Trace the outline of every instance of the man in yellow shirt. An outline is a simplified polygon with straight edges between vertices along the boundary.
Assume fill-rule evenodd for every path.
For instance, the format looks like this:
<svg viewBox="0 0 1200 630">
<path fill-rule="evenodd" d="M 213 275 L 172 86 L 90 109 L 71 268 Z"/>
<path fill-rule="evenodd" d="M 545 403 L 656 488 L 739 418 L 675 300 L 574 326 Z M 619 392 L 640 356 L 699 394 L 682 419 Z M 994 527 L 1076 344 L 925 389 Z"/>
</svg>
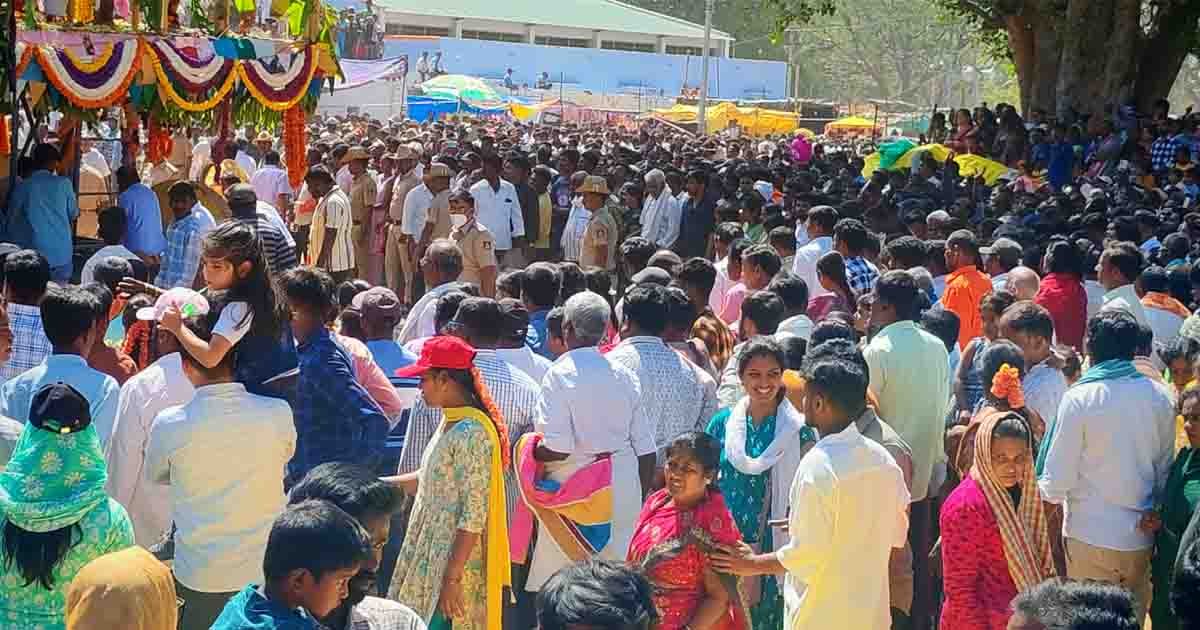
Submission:
<svg viewBox="0 0 1200 630">
<path fill-rule="evenodd" d="M 531 186 L 537 195 L 538 203 L 537 220 L 538 224 L 537 239 L 532 243 L 534 261 L 540 261 L 550 260 L 552 253 L 551 237 L 553 210 L 553 204 L 549 189 L 554 176 L 552 171 L 548 167 L 538 166 L 534 170 L 531 180 Z"/>
</svg>

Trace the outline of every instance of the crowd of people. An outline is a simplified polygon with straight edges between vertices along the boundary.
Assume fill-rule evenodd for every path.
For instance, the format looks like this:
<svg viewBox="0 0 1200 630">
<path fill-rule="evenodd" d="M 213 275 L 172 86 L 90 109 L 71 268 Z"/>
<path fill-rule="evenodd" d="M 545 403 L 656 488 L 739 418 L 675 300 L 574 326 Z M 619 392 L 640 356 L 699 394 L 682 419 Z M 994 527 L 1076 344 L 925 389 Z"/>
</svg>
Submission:
<svg viewBox="0 0 1200 630">
<path fill-rule="evenodd" d="M 181 131 L 165 163 L 141 164 L 137 146 L 85 147 L 84 163 L 107 164 L 121 195 L 96 215 L 101 246 L 78 256 L 71 232 L 80 208 L 54 142 L 39 143 L 24 161 L 0 245 L 4 298 L 0 321 L 0 618 L 15 628 L 257 629 L 266 628 L 396 629 L 659 628 L 666 630 L 812 628 L 1073 629 L 1200 628 L 1200 459 L 1200 312 L 1200 212 L 1197 183 L 1200 118 L 1171 118 L 1165 102 L 1145 117 L 1131 110 L 1023 118 L 1009 105 L 956 112 L 954 132 L 933 124 L 931 139 L 1014 167 L 991 183 L 924 154 L 907 167 L 864 175 L 862 152 L 804 137 L 691 136 L 652 123 L 637 130 L 520 124 L 498 119 L 418 123 L 330 117 L 311 121 L 303 186 L 292 188 L 274 137 L 249 128 L 228 139 Z"/>
</svg>

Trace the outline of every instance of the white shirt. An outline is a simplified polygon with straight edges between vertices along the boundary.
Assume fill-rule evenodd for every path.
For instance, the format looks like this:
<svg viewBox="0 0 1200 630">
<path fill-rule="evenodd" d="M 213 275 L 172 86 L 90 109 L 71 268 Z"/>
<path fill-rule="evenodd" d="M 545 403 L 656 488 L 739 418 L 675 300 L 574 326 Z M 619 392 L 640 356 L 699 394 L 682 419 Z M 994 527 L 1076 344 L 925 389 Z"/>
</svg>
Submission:
<svg viewBox="0 0 1200 630">
<path fill-rule="evenodd" d="M 81 155 L 81 163 L 96 170 L 101 177 L 106 178 L 111 177 L 111 171 L 108 163 L 101 152 L 94 146 Z"/>
<path fill-rule="evenodd" d="M 1153 341 L 1156 346 L 1169 344 L 1179 336 L 1184 319 L 1173 312 L 1161 309 L 1143 306 L 1144 313 L 1148 324 L 1153 332 Z"/>
<path fill-rule="evenodd" d="M 119 244 L 115 245 L 107 245 L 99 250 L 86 261 L 81 271 L 81 277 L 80 284 L 82 285 L 90 283 L 94 281 L 94 268 L 100 261 L 108 257 L 113 256 L 125 259 L 140 259 L 140 257 L 122 245 Z"/>
<path fill-rule="evenodd" d="M 253 158 L 243 151 L 239 150 L 236 155 L 234 161 L 244 172 L 247 178 L 253 178 L 257 171 L 257 165 Z"/>
<path fill-rule="evenodd" d="M 1068 387 L 1065 376 L 1060 369 L 1050 366 L 1046 362 L 1042 362 L 1029 369 L 1022 381 L 1022 388 L 1025 398 L 1026 406 L 1041 416 L 1046 425 L 1046 431 L 1049 432 L 1056 421 L 1059 407 Z"/>
<path fill-rule="evenodd" d="M 553 364 L 550 360 L 535 353 L 526 345 L 519 348 L 498 348 L 494 351 L 499 358 L 529 375 L 534 381 L 540 383 Z"/>
<path fill-rule="evenodd" d="M 398 343 L 405 345 L 414 340 L 435 335 L 436 314 L 437 304 L 440 297 L 448 292 L 454 287 L 454 283 L 446 283 L 427 291 L 410 310 L 396 339 Z"/>
<path fill-rule="evenodd" d="M 1148 549 L 1155 538 L 1138 530 L 1137 525 L 1144 511 L 1155 508 L 1155 498 L 1165 485 L 1174 454 L 1175 416 L 1171 397 L 1166 388 L 1144 377 L 1125 378 L 1075 385 L 1064 394 L 1057 416 L 1057 429 L 1052 437 L 1039 485 L 1042 496 L 1051 503 L 1065 504 L 1063 535 L 1097 547 L 1125 551 Z"/>
<path fill-rule="evenodd" d="M 428 215 L 434 196 L 426 185 L 422 183 L 409 191 L 404 199 L 401 226 L 402 233 L 416 239 L 420 238 L 428 219 Z"/>
<path fill-rule="evenodd" d="M 1084 285 L 1085 293 L 1087 297 L 1087 318 L 1090 319 L 1099 312 L 1103 303 L 1106 290 L 1095 280 L 1085 280 Z"/>
<path fill-rule="evenodd" d="M 560 453 L 579 454 L 613 453 L 632 449 L 637 456 L 655 453 L 654 422 L 640 410 L 641 386 L 633 371 L 606 358 L 594 346 L 572 350 L 559 357 L 542 380 L 541 416 L 544 424 L 545 447 Z"/>
<path fill-rule="evenodd" d="M 348 165 L 343 165 L 338 171 L 335 176 L 335 183 L 340 189 L 348 194 L 351 189 L 354 177 L 349 170 Z"/>
<path fill-rule="evenodd" d="M 493 188 L 486 180 L 479 181 L 469 189 L 475 201 L 477 220 L 490 231 L 495 241 L 495 249 L 501 251 L 512 249 L 512 238 L 524 236 L 524 221 L 515 186 L 501 178 L 498 190 Z"/>
<path fill-rule="evenodd" d="M 864 630 L 890 627 L 888 567 L 892 548 L 903 547 L 907 539 L 909 495 L 901 469 L 884 447 L 864 437 L 853 423 L 843 431 L 821 438 L 801 461 L 791 485 L 789 522 L 790 542 L 774 554 L 787 571 L 783 585 L 786 629 L 829 628 Z"/>
<path fill-rule="evenodd" d="M 1137 295 L 1133 284 L 1126 284 L 1106 292 L 1103 296 L 1099 311 L 1121 310 L 1131 314 L 1141 325 L 1149 325 L 1145 310 L 1141 303 L 1140 299 Z"/>
<path fill-rule="evenodd" d="M 718 409 L 717 401 L 704 386 L 685 357 L 667 345 L 659 337 L 635 336 L 624 339 L 605 356 L 609 361 L 627 368 L 636 375 L 639 385 L 639 422 L 648 422 L 654 425 L 656 445 L 660 453 L 675 436 L 689 431 L 704 431 L 709 421 Z M 597 390 L 609 395 L 611 390 Z M 606 409 L 603 404 L 598 409 Z"/>
<path fill-rule="evenodd" d="M 810 299 L 830 293 L 822 287 L 818 279 L 817 268 L 817 263 L 822 256 L 833 250 L 833 239 L 829 236 L 822 236 L 811 239 L 808 243 L 797 249 L 793 262 L 793 273 L 804 280 L 809 290 Z"/>
<path fill-rule="evenodd" d="M 810 318 L 804 314 L 800 314 L 788 318 L 782 321 L 778 326 L 776 333 L 776 338 L 779 339 L 781 334 L 790 334 L 805 340 L 807 342 L 810 338 L 814 324 Z"/>
<path fill-rule="evenodd" d="M 278 166 L 266 165 L 255 172 L 250 182 L 255 191 L 259 203 L 265 203 L 276 209 L 279 195 L 292 195 L 293 191 L 289 181 L 287 172 Z"/>
<path fill-rule="evenodd" d="M 195 389 L 183 372 L 181 355 L 177 352 L 163 356 L 130 378 L 120 389 L 117 418 L 105 455 L 108 474 L 106 489 L 109 495 L 125 507 L 133 524 L 136 542 L 146 548 L 158 541 L 171 525 L 170 498 L 167 488 L 148 480 L 144 473 L 147 445 L 155 416 L 169 407 L 183 405 L 192 399 Z"/>
<path fill-rule="evenodd" d="M 207 139 L 201 139 L 193 146 L 192 153 L 192 163 L 189 175 L 190 181 L 200 181 L 204 171 L 211 162 L 211 145 Z"/>
<path fill-rule="evenodd" d="M 170 486 L 173 521 L 176 525 L 174 571 L 176 579 L 190 589 L 203 592 L 234 592 L 248 583 L 261 583 L 263 558 L 271 526 L 286 504 L 283 483 L 285 468 L 295 451 L 296 434 L 291 411 L 286 401 L 249 394 L 239 382 L 199 387 L 190 403 L 161 412 L 152 427 L 146 457 L 146 478 Z"/>
</svg>

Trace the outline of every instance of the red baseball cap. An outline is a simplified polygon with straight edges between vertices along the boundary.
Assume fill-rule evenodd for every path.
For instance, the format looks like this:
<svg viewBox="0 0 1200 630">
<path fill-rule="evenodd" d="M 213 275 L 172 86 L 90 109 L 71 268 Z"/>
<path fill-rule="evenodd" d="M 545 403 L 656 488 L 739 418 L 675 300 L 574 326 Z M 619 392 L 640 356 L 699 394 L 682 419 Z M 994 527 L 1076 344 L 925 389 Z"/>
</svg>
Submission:
<svg viewBox="0 0 1200 630">
<path fill-rule="evenodd" d="M 476 350 L 462 339 L 452 336 L 445 335 L 430 338 L 423 344 L 420 356 L 416 362 L 395 372 L 395 376 L 404 378 L 417 376 L 433 368 L 444 369 L 469 370 L 473 365 L 473 360 L 476 354 Z"/>
</svg>

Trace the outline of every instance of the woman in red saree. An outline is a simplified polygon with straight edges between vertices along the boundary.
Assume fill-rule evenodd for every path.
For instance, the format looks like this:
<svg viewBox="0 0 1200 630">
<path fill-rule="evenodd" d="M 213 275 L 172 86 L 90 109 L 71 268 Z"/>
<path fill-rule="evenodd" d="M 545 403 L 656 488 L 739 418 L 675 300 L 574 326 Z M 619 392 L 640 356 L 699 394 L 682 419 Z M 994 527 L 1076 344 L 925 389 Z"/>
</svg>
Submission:
<svg viewBox="0 0 1200 630">
<path fill-rule="evenodd" d="M 638 520 L 628 554 L 629 563 L 640 568 L 654 587 L 654 600 L 660 615 L 659 630 L 745 630 L 749 628 L 748 617 L 740 596 L 736 577 L 718 573 L 709 565 L 708 554 L 718 546 L 731 544 L 742 538 L 716 484 L 721 446 L 715 439 L 705 433 L 689 432 L 677 437 L 666 450 L 666 487 L 648 496 Z"/>
</svg>

